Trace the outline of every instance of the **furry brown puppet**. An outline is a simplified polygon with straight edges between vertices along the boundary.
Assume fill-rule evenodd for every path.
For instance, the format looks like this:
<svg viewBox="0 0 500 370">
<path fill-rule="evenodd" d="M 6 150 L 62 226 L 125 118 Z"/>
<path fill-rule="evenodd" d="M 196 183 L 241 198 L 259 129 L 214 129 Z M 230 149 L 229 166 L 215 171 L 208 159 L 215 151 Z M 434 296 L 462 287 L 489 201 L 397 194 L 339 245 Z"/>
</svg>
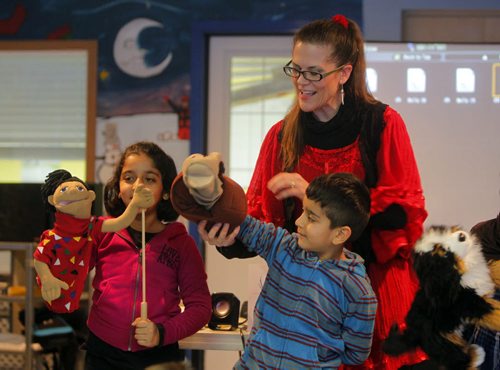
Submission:
<svg viewBox="0 0 500 370">
<path fill-rule="evenodd" d="M 480 346 L 468 344 L 462 336 L 464 324 L 471 323 L 494 330 L 500 330 L 500 304 L 490 297 L 495 288 L 487 264 L 481 250 L 481 246 L 476 238 L 465 231 L 455 227 L 433 226 L 428 229 L 416 244 L 415 249 L 414 264 L 420 286 L 406 318 L 406 328 L 393 327 L 383 346 L 383 350 L 390 355 L 398 355 L 414 349 L 419 346 L 426 352 L 430 359 L 443 369 L 453 370 L 474 369 L 484 361 L 484 351 Z"/>
<path fill-rule="evenodd" d="M 70 313 L 78 308 L 80 299 L 88 272 L 92 252 L 93 240 L 102 232 L 115 232 L 129 226 L 136 217 L 141 208 L 147 208 L 153 204 L 153 196 L 150 190 L 141 185 L 136 187 L 131 201 L 123 214 L 116 218 L 109 218 L 95 217 L 91 215 L 92 204 L 96 197 L 95 192 L 90 189 L 85 182 L 63 169 L 59 169 L 48 174 L 41 190 L 43 199 L 49 212 L 53 212 L 55 217 L 54 228 L 43 231 L 38 245 L 34 253 L 34 266 L 38 276 L 37 281 L 41 288 L 42 298 L 47 302 L 47 306 L 51 311 L 59 313 Z"/>
<path fill-rule="evenodd" d="M 171 202 L 175 210 L 186 219 L 197 223 L 203 220 L 207 220 L 207 229 L 217 223 L 230 223 L 229 232 L 242 223 L 247 213 L 247 206 L 245 193 L 241 186 L 224 174 L 224 166 L 219 152 L 213 152 L 206 156 L 199 154 L 193 154 L 186 158 L 182 166 L 182 170 L 172 183 L 171 192 Z"/>
</svg>

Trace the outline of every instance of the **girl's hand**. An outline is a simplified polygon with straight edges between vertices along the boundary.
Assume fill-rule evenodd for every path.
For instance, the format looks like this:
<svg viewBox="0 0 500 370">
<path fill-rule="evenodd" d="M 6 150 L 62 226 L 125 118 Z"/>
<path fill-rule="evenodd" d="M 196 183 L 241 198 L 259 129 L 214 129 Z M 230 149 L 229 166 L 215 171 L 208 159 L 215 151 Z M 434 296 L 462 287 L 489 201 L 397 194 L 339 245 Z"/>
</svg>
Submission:
<svg viewBox="0 0 500 370">
<path fill-rule="evenodd" d="M 150 348 L 158 346 L 160 336 L 156 324 L 148 319 L 144 319 L 140 318 L 136 318 L 132 324 L 135 328 L 135 332 L 134 337 L 139 345 Z"/>
<path fill-rule="evenodd" d="M 208 221 L 204 220 L 198 223 L 198 232 L 201 238 L 205 241 L 212 245 L 223 247 L 229 246 L 233 244 L 240 229 L 239 226 L 234 229 L 233 232 L 228 235 L 228 231 L 230 226 L 228 223 L 223 224 L 219 223 L 213 225 L 211 229 L 207 232 L 205 228 Z"/>
<path fill-rule="evenodd" d="M 304 198 L 306 189 L 309 184 L 300 174 L 296 173 L 281 172 L 270 179 L 266 187 L 275 195 L 278 200 L 282 200 L 286 198 L 293 197 L 299 198 L 301 201 Z"/>
<path fill-rule="evenodd" d="M 146 188 L 143 184 L 139 184 L 134 190 L 133 197 L 131 201 L 131 205 L 136 207 L 140 209 L 146 209 L 153 205 L 154 199 L 153 200 L 153 195 L 150 189 Z"/>
</svg>

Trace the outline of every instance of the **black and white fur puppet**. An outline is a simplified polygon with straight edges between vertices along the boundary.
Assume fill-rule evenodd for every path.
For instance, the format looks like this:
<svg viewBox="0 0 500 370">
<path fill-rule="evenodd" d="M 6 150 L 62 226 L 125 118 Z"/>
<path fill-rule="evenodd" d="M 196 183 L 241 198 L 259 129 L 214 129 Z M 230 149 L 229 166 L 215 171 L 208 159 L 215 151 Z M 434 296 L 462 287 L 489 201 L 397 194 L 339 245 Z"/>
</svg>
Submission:
<svg viewBox="0 0 500 370">
<path fill-rule="evenodd" d="M 495 287 L 479 242 L 474 236 L 456 227 L 434 226 L 429 228 L 415 245 L 414 267 L 421 284 L 406 318 L 406 328 L 393 327 L 382 347 L 388 355 L 398 355 L 414 349 L 419 346 L 439 368 L 452 370 L 475 369 L 484 361 L 484 350 L 477 345 L 469 344 L 462 336 L 463 325 L 471 323 L 494 330 L 500 330 L 500 303 L 491 298 Z"/>
</svg>

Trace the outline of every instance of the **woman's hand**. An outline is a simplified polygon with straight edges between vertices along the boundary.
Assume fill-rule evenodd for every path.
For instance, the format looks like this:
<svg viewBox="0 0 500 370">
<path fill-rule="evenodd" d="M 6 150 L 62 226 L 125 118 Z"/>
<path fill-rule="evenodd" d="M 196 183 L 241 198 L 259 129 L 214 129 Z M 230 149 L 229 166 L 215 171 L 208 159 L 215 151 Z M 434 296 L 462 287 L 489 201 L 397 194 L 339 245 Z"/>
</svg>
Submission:
<svg viewBox="0 0 500 370">
<path fill-rule="evenodd" d="M 300 174 L 296 173 L 281 172 L 270 179 L 266 187 L 275 195 L 277 199 L 282 200 L 286 198 L 293 197 L 299 198 L 301 201 L 304 198 L 306 189 L 309 184 Z"/>
<path fill-rule="evenodd" d="M 144 319 L 140 318 L 136 318 L 132 324 L 135 328 L 135 333 L 134 337 L 139 345 L 150 348 L 155 347 L 159 344 L 159 340 L 160 336 L 156 324 L 148 319 Z"/>
<path fill-rule="evenodd" d="M 221 247 L 225 247 L 234 244 L 236 236 L 240 230 L 239 226 L 234 229 L 229 235 L 228 232 L 230 225 L 227 223 L 224 224 L 218 223 L 212 226 L 212 227 L 207 233 L 206 228 L 207 221 L 204 220 L 198 223 L 198 232 L 202 240 L 207 242 L 212 245 L 215 245 Z"/>
</svg>

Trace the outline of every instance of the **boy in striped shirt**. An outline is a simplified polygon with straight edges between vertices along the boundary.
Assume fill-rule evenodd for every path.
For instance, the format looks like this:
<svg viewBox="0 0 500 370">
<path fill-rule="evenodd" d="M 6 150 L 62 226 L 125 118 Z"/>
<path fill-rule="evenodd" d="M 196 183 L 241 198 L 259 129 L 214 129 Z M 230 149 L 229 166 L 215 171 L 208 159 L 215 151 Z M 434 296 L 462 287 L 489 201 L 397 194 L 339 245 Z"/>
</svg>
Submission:
<svg viewBox="0 0 500 370">
<path fill-rule="evenodd" d="M 361 257 L 346 248 L 359 236 L 368 222 L 370 211 L 369 189 L 352 174 L 339 173 L 319 176 L 309 184 L 303 202 L 303 214 L 296 220 L 297 233 L 291 234 L 283 229 L 247 216 L 243 223 L 232 232 L 228 234 L 229 224 L 216 224 L 209 231 L 205 231 L 206 221 L 200 222 L 198 228 L 200 236 L 209 243 L 221 247 L 229 247 L 237 238 L 245 244 L 250 251 L 254 251 L 267 261 L 269 271 L 254 311 L 254 323 L 243 356 L 235 365 L 234 369 L 256 369 L 260 368 L 287 369 L 338 369 L 342 364 L 353 365 L 364 363 L 370 352 L 377 302 Z"/>
</svg>

